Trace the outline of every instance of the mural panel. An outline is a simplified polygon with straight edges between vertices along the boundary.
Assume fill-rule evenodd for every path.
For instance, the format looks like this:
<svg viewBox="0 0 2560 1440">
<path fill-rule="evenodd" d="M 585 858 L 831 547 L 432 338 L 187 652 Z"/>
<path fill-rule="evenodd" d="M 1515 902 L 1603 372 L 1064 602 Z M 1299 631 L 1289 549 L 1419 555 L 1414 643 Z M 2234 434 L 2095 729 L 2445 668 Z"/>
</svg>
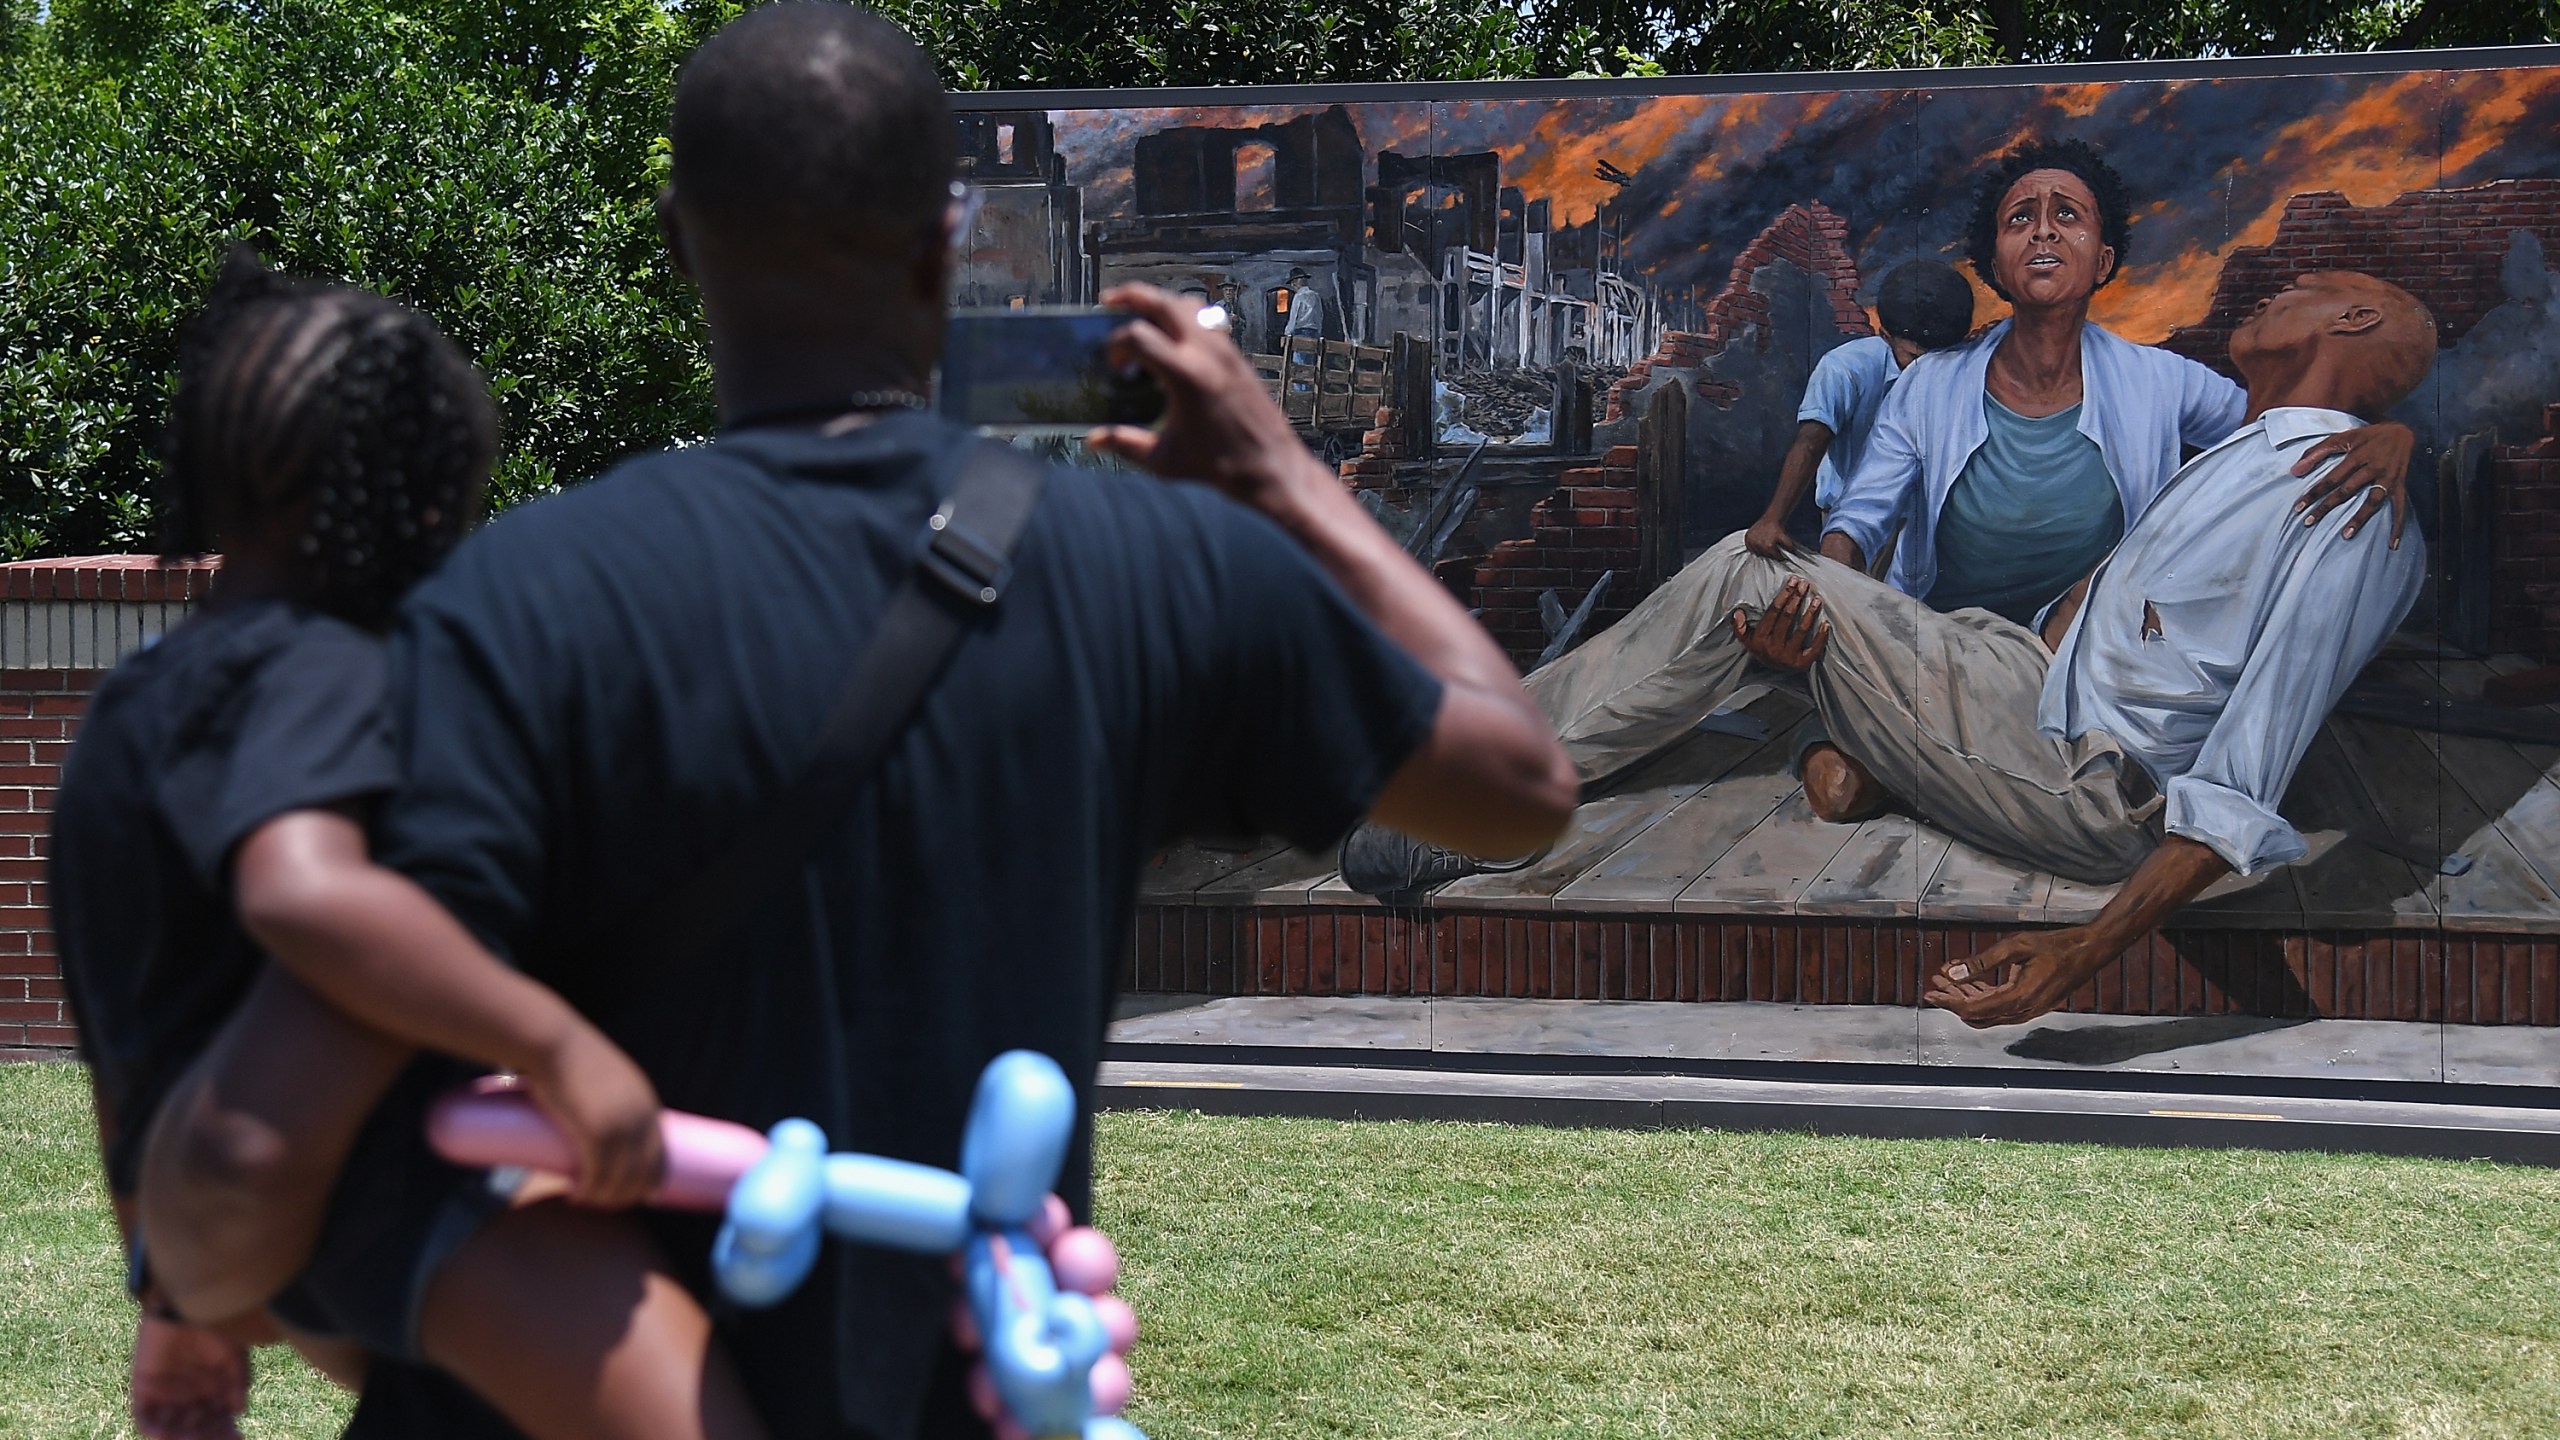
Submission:
<svg viewBox="0 0 2560 1440">
<path fill-rule="evenodd" d="M 1402 886 L 1266 844 L 1168 855 L 1151 885 L 1130 979 L 1138 990 L 1528 996 L 1942 1007 L 2001 1024 L 2061 1013 L 2533 1027 L 2560 1021 L 2560 565 L 2560 68 L 2376 71 L 2306 59 L 2296 75 L 2139 67 L 2071 83 L 1619 94 L 1592 87 L 1238 93 L 1234 104 L 1004 102 L 959 122 L 985 206 L 962 265 L 963 304 L 1084 303 L 1115 282 L 1142 279 L 1229 305 L 1242 344 L 1307 441 L 1512 652 L 1586 771 L 1574 830 L 1541 856 L 1417 866 Z M 2310 400 L 2382 423 L 2347 431 L 2343 511 L 2295 520 L 2287 502 L 2314 482 L 2267 469 L 2327 444 Z M 1772 662 L 1767 623 L 1791 575 L 1826 603 L 1825 651 L 1803 668 Z M 2338 532 L 2380 475 L 2406 485 L 2355 537 Z"/>
</svg>

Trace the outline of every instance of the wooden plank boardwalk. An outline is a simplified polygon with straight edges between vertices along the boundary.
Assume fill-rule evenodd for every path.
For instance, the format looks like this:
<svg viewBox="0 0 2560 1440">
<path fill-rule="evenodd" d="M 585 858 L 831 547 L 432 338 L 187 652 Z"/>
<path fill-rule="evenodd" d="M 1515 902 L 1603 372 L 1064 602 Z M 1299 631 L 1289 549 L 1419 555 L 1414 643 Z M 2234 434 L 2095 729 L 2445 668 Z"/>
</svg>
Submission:
<svg viewBox="0 0 2560 1440">
<path fill-rule="evenodd" d="M 2111 892 L 1994 856 L 1898 813 L 1850 826 L 1815 819 L 1786 767 L 1804 702 L 1763 690 L 1733 711 L 1767 728 L 1760 738 L 1707 728 L 1584 802 L 1569 833 L 1534 866 L 1447 883 L 1409 907 L 1391 909 L 1342 885 L 1332 859 L 1269 846 L 1168 852 L 1146 875 L 1130 987 L 1239 993 L 1411 993 L 1909 1003 L 1926 968 L 2022 928 L 2074 924 L 2094 914 Z M 2157 1014 L 2232 1011 L 2560 1024 L 2560 749 L 2417 731 L 2333 716 L 2281 806 L 2313 845 L 2303 863 L 2220 883 L 2082 995 L 2082 1007 Z M 2524 663 L 2384 659 L 2367 677 L 2433 698 L 2476 698 L 2481 680 Z"/>
</svg>

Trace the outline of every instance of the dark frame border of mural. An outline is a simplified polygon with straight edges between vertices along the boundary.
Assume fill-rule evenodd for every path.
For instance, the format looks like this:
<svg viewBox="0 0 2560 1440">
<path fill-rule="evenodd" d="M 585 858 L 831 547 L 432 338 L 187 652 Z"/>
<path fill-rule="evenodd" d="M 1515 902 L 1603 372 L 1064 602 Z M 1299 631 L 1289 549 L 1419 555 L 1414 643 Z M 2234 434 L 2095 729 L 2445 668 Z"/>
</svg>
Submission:
<svg viewBox="0 0 2560 1440">
<path fill-rule="evenodd" d="M 2060 129 L 2162 126 L 2118 153 L 2150 208 L 2134 278 L 2097 322 L 2219 370 L 2233 316 L 2304 269 L 2351 268 L 2428 282 L 2453 366 L 2403 406 L 2425 449 L 2412 509 L 2441 525 L 2434 432 L 2464 416 L 2462 464 L 2527 485 L 2560 461 L 2560 405 L 2482 431 L 2484 344 L 2560 357 L 2560 320 L 2544 339 L 2541 301 L 2560 292 L 2560 140 L 2560 44 L 2451 50 L 1921 70 L 1551 80 L 982 92 L 953 99 L 1017 223 L 984 239 L 986 284 L 1031 302 L 1067 252 L 1090 290 L 1119 278 L 1253 303 L 1239 339 L 1283 397 L 1325 388 L 1298 351 L 1382 355 L 1383 388 L 1348 385 L 1352 425 L 1315 396 L 1299 430 L 1390 523 L 1431 520 L 1444 487 L 1473 508 L 1436 568 L 1523 665 L 1613 621 L 1683 559 L 1758 514 L 1767 492 L 1730 479 L 1774 473 L 1813 361 L 1871 328 L 1869 293 L 1898 258 L 1959 259 L 1972 163 L 2032 119 Z M 1927 826 L 1886 820 L 1841 837 L 1789 809 L 1779 740 L 1802 716 L 1769 698 L 1609 792 L 1571 850 L 1519 877 L 1479 876 L 1386 905 L 1349 890 L 1326 857 L 1254 850 L 1170 854 L 1143 887 L 1124 988 L 1172 994 L 1708 1001 L 1912 1009 L 1933 966 L 2094 911 L 2093 889 L 1925 843 Z M 2517 824 L 2560 811 L 2560 772 L 2464 731 L 2423 757 L 2389 717 L 2357 714 L 2324 754 L 2321 785 L 2391 762 L 2370 825 L 2323 801 L 2302 822 L 2328 839 L 2302 876 L 2230 885 L 2109 964 L 2062 1008 L 2159 1029 L 2252 1035 L 2315 1020 L 2439 1023 L 2435 1061 L 2399 1077 L 2492 1084 L 2518 1071 L 2486 1050 L 2455 1056 L 2452 1028 L 2532 1051 L 2534 1073 L 2560 1075 L 2560 872 L 2509 823 L 2514 787 L 2542 793 Z M 2387 680 L 2468 696 L 2500 661 L 2560 655 L 2537 642 L 2395 654 Z M 1601 272 L 1645 275 L 1634 342 L 1548 314 L 1576 302 L 1624 319 Z M 1283 130 L 1298 174 L 1284 206 L 1274 158 L 1210 186 L 1236 136 Z M 1773 161 L 1815 117 L 1857 143 Z M 1013 155 L 1003 122 L 1036 113 L 1038 175 Z M 2423 859 L 2456 853 L 2453 825 L 2477 867 L 2442 880 Z M 2445 159 L 2470 105 L 2481 107 L 2481 144 Z M 1458 196 L 1411 224 L 1414 184 Z M 2310 1063 L 2272 1041 L 2262 1079 Z M 1345 149 L 1361 153 L 1365 201 L 1345 190 Z M 1925 1010 L 1890 1050 L 1934 1043 Z M 2477 782 L 2449 792 L 2446 769 L 2476 762 Z"/>
<path fill-rule="evenodd" d="M 2560 44 L 2450 49 L 1924 69 L 1744 73 L 1574 80 L 1555 79 L 971 91 L 951 94 L 952 107 L 959 112 L 1300 104 L 1567 99 L 1932 89 L 1937 90 L 2098 83 L 2129 83 L 2560 66 Z"/>
</svg>

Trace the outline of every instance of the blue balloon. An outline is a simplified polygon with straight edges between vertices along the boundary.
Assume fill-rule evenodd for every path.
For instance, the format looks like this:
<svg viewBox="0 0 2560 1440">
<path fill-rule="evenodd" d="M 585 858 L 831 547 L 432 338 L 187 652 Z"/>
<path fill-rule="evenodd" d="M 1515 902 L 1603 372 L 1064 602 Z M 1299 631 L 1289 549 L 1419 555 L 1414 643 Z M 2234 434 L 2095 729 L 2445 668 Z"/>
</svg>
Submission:
<svg viewBox="0 0 2560 1440">
<path fill-rule="evenodd" d="M 816 1125 L 801 1119 L 785 1119 L 769 1131 L 770 1149 L 732 1190 L 724 1223 L 714 1245 L 713 1266 L 725 1294 L 742 1305 L 761 1307 L 777 1303 L 800 1284 L 815 1261 L 819 1240 L 818 1218 L 824 1199 L 825 1135 Z"/>
<path fill-rule="evenodd" d="M 970 1235 L 971 1187 L 961 1176 L 935 1167 L 866 1155 L 836 1154 L 825 1158 L 825 1229 L 839 1238 L 922 1254 L 943 1254 L 959 1249 Z"/>
<path fill-rule="evenodd" d="M 743 1306 L 770 1306 L 792 1293 L 813 1266 L 823 1233 L 916 1253 L 963 1253 L 965 1285 L 991 1374 L 1007 1409 L 1034 1436 L 1106 1440 L 1144 1440 L 1143 1434 L 1123 1420 L 1093 1416 L 1090 1371 L 1110 1342 L 1089 1297 L 1059 1290 L 1047 1259 L 1025 1228 L 1043 1211 L 1064 1161 L 1079 1111 L 1072 1086 L 1054 1060 L 1018 1049 L 997 1057 L 982 1073 L 963 1138 L 961 1174 L 883 1157 L 827 1153 L 824 1132 L 806 1120 L 783 1120 L 769 1132 L 770 1149 L 734 1187 L 713 1253 L 713 1270 L 724 1293 Z"/>
<path fill-rule="evenodd" d="M 1055 1184 L 1073 1133 L 1077 1110 L 1074 1091 L 1060 1067 L 1047 1056 L 1025 1049 L 1000 1054 L 982 1073 L 964 1136 L 961 1169 L 973 1188 L 973 1216 L 984 1227 L 1026 1226 L 1039 1214 Z"/>
</svg>

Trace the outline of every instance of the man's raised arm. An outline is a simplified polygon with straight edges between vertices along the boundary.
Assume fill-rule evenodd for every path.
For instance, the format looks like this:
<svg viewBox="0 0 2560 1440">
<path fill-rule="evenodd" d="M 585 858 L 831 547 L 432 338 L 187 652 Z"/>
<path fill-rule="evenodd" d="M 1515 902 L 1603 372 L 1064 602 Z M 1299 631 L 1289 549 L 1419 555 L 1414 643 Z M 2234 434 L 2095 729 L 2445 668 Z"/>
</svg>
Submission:
<svg viewBox="0 0 2560 1440">
<path fill-rule="evenodd" d="M 1168 397 L 1166 419 L 1156 431 L 1119 425 L 1095 432 L 1092 444 L 1161 475 L 1202 480 L 1270 518 L 1296 539 L 1375 625 L 1443 684 L 1444 697 L 1428 738 L 1393 775 L 1377 801 L 1372 818 L 1407 834 L 1471 854 L 1517 854 L 1546 843 L 1568 822 L 1580 791 L 1574 769 L 1503 652 L 1439 583 L 1408 556 L 1297 437 L 1244 356 L 1224 335 L 1195 323 L 1199 308 L 1147 285 L 1106 291 L 1103 302 L 1139 317 L 1114 343 L 1154 375 Z"/>
</svg>

